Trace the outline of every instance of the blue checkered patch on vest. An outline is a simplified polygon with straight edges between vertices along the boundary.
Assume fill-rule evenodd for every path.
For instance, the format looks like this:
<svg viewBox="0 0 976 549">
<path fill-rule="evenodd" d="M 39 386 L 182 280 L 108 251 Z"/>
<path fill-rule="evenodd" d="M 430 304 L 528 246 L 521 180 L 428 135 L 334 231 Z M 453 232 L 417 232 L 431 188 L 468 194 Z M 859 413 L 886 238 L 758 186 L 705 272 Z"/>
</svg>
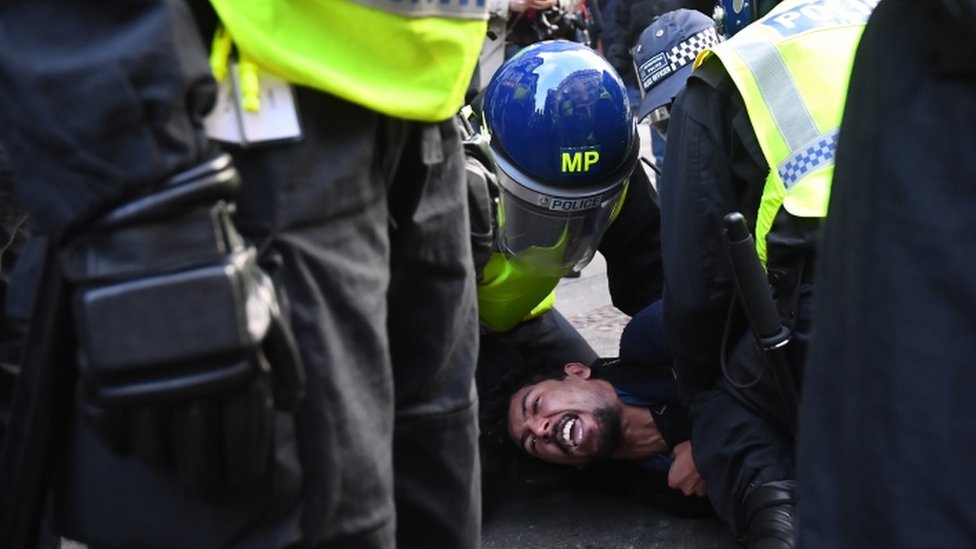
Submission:
<svg viewBox="0 0 976 549">
<path fill-rule="evenodd" d="M 780 164 L 779 173 L 780 177 L 786 189 L 790 188 L 811 171 L 833 163 L 836 149 L 838 133 L 836 129 L 832 132 L 822 135 L 809 145 L 800 149 Z"/>
</svg>

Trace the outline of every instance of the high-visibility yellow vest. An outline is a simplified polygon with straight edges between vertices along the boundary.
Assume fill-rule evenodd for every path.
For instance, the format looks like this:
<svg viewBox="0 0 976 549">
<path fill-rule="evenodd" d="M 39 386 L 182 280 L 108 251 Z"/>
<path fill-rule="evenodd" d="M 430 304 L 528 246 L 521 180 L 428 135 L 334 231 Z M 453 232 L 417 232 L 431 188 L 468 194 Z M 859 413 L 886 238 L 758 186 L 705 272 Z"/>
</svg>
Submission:
<svg viewBox="0 0 976 549">
<path fill-rule="evenodd" d="M 320 90 L 392 117 L 429 122 L 446 120 L 460 109 L 486 34 L 487 10 L 485 0 L 299 0 L 212 0 L 215 9 L 242 56 L 264 69 L 292 83 Z"/>
<path fill-rule="evenodd" d="M 495 251 L 482 271 L 477 293 L 480 321 L 493 331 L 508 331 L 522 322 L 538 316 L 553 308 L 555 297 L 555 289 L 562 277 L 556 276 L 547 276 L 521 270 L 502 253 Z"/>
<path fill-rule="evenodd" d="M 765 16 L 713 48 L 698 55 L 695 68 L 713 55 L 721 61 L 741 94 L 761 149 L 770 168 L 758 210 L 755 236 L 757 251 L 764 265 L 766 261 L 766 238 L 781 206 L 796 217 L 826 217 L 837 139 L 855 52 L 866 22 L 878 0 L 785 0 Z"/>
</svg>

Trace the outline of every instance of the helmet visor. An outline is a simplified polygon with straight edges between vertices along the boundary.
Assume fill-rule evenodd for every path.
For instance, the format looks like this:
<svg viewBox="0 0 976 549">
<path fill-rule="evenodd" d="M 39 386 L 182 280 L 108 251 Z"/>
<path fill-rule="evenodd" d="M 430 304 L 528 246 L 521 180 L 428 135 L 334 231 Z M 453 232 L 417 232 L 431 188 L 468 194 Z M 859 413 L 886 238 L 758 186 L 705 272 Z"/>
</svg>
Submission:
<svg viewBox="0 0 976 549">
<path fill-rule="evenodd" d="M 627 181 L 621 185 L 601 194 L 585 198 L 567 199 L 549 198 L 533 205 L 509 192 L 503 184 L 498 207 L 498 241 L 501 251 L 509 255 L 513 264 L 522 269 L 549 276 L 562 276 L 570 272 L 582 270 L 592 259 L 603 235 L 608 227 Z M 500 170 L 499 177 L 507 177 Z"/>
</svg>

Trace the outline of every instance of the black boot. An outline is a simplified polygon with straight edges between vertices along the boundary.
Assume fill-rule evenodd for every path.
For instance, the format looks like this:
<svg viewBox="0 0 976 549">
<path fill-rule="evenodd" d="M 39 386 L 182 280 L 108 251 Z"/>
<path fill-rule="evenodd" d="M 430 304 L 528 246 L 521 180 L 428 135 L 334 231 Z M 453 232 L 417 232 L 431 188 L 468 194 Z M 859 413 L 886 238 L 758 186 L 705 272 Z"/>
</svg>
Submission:
<svg viewBox="0 0 976 549">
<path fill-rule="evenodd" d="M 783 480 L 763 484 L 753 489 L 745 499 L 745 514 L 748 528 L 747 539 L 749 549 L 793 549 L 796 545 L 794 522 L 795 480 Z"/>
</svg>

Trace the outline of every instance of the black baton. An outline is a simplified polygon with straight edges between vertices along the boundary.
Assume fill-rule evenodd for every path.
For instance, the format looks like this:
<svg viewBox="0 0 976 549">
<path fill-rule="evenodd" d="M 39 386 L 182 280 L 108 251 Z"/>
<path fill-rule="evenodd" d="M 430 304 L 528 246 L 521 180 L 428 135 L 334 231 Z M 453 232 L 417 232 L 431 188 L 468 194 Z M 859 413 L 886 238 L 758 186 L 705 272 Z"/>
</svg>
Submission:
<svg viewBox="0 0 976 549">
<path fill-rule="evenodd" d="M 796 428 L 799 399 L 793 374 L 785 354 L 785 348 L 790 338 L 790 329 L 781 322 L 773 297 L 766 273 L 756 252 L 754 239 L 748 229 L 744 216 L 737 212 L 726 214 L 724 221 L 724 233 L 731 260 L 733 275 L 739 297 L 756 340 L 771 362 L 771 373 L 784 401 L 788 421 L 795 434 Z"/>
</svg>

